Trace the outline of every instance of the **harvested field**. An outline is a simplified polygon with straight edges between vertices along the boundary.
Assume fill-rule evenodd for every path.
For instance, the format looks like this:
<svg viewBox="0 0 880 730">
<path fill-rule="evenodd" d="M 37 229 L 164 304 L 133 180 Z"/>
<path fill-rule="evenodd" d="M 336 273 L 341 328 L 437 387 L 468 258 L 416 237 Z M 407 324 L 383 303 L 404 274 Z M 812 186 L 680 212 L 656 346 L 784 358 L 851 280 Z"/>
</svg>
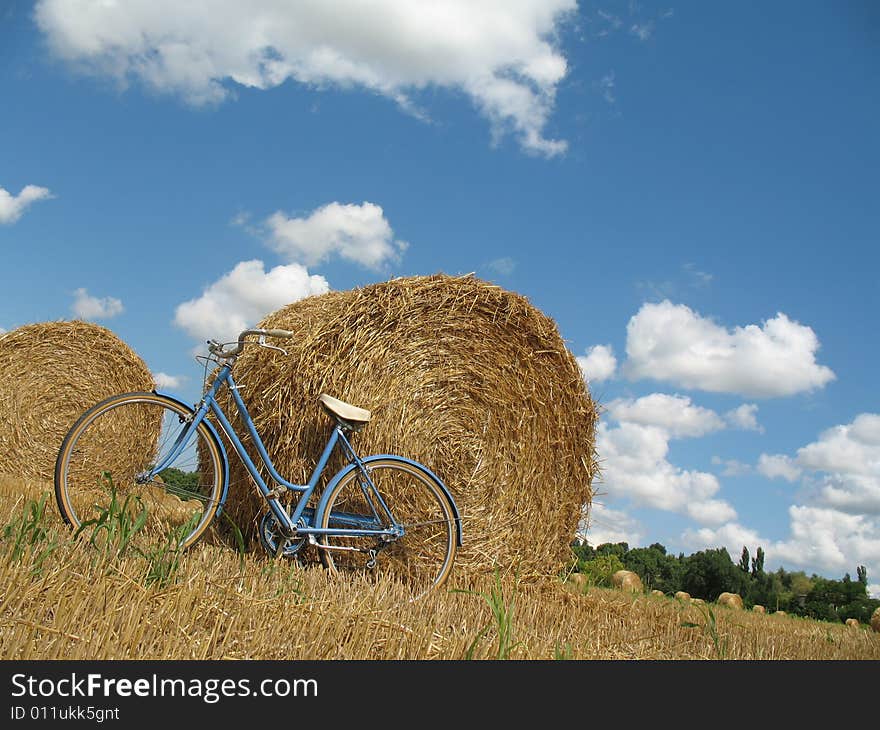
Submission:
<svg viewBox="0 0 880 730">
<path fill-rule="evenodd" d="M 257 326 L 293 330 L 294 339 L 272 341 L 288 350 L 289 358 L 258 347 L 246 348 L 234 371 L 254 420 L 280 472 L 299 484 L 307 482 L 332 425 L 317 403 L 322 392 L 373 412 L 373 420 L 353 440 L 358 453 L 395 453 L 417 460 L 436 472 L 449 488 L 462 514 L 464 543 L 455 560 L 458 573 L 490 573 L 494 567 L 518 571 L 522 577 L 555 571 L 569 558 L 569 544 L 592 498 L 592 481 L 597 471 L 594 443 L 597 411 L 575 360 L 561 338 L 555 323 L 520 295 L 472 277 L 434 276 L 397 279 L 366 287 L 306 298 L 269 315 Z M 246 532 L 253 534 L 265 506 L 243 467 L 235 459 L 227 511 Z M 327 471 L 332 474 L 341 463 L 335 460 Z"/>
<path fill-rule="evenodd" d="M 705 610 L 669 599 L 566 584 L 550 573 L 524 581 L 503 573 L 496 584 L 491 576 L 453 573 L 448 588 L 412 605 L 401 605 L 391 585 L 369 588 L 361 582 L 336 580 L 320 568 L 303 567 L 256 553 L 240 555 L 227 547 L 201 543 L 186 552 L 167 581 L 149 581 L 150 565 L 141 557 L 107 558 L 85 542 L 74 543 L 57 515 L 50 497 L 40 524 L 45 536 L 21 556 L 14 557 L 14 532 L 0 538 L 0 660 L 84 659 L 462 659 L 469 655 L 476 659 L 653 659 L 880 660 L 880 634 L 806 619 L 717 610 L 716 641 L 706 628 Z M 27 500 L 49 495 L 50 484 L 0 476 L 0 525 L 21 525 L 21 517 L 33 514 Z M 497 630 L 490 601 L 509 617 L 510 634 Z"/>
</svg>

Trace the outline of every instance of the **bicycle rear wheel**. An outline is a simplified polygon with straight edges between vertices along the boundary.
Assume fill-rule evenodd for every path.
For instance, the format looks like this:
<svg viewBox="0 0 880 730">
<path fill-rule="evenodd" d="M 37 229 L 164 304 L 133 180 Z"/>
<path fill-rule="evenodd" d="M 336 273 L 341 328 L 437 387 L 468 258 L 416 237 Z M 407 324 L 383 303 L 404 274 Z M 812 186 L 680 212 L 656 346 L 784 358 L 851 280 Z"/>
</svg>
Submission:
<svg viewBox="0 0 880 730">
<path fill-rule="evenodd" d="M 319 521 L 322 528 L 352 528 L 379 530 L 391 527 L 388 511 L 403 529 L 403 536 L 387 543 L 375 537 L 323 536 L 319 541 L 322 562 L 332 573 L 370 575 L 373 580 L 397 583 L 407 601 L 416 600 L 445 582 L 452 568 L 457 544 L 457 529 L 455 511 L 449 499 L 430 473 L 418 466 L 406 461 L 393 459 L 379 459 L 368 462 L 367 468 L 372 484 L 389 510 L 384 509 L 358 468 L 353 469 L 333 487 Z M 368 564 L 371 556 L 370 549 L 375 563 L 371 568 Z"/>
<path fill-rule="evenodd" d="M 108 546 L 121 551 L 130 547 L 144 552 L 163 546 L 177 550 L 189 547 L 204 534 L 220 506 L 224 487 L 225 470 L 221 447 L 204 421 L 189 435 L 175 458 L 167 459 L 185 437 L 193 414 L 192 409 L 172 399 L 153 393 L 127 393 L 108 398 L 85 412 L 71 428 L 61 445 L 55 467 L 55 495 L 60 512 L 70 527 L 84 534 L 101 547 Z"/>
</svg>

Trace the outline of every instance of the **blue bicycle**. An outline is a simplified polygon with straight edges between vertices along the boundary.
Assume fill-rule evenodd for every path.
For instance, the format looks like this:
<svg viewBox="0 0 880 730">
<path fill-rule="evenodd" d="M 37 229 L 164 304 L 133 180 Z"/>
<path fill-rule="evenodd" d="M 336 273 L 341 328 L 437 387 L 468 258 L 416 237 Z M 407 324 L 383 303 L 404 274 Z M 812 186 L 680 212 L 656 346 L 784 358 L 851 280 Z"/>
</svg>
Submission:
<svg viewBox="0 0 880 730">
<path fill-rule="evenodd" d="M 57 457 L 54 477 L 56 500 L 64 520 L 74 531 L 112 529 L 106 515 L 114 512 L 131 526 L 127 538 L 147 548 L 163 542 L 181 550 L 196 543 L 222 511 L 229 483 L 229 461 L 215 421 L 246 467 L 268 505 L 258 530 L 263 547 L 273 556 L 296 557 L 306 542 L 317 548 L 323 564 L 329 571 L 392 575 L 410 589 L 412 600 L 445 583 L 462 537 L 460 514 L 448 489 L 430 469 L 414 461 L 391 453 L 358 457 L 349 437 L 369 423 L 372 413 L 324 394 L 318 400 L 333 422 L 329 438 L 307 484 L 293 484 L 277 472 L 231 375 L 237 358 L 247 344 L 287 352 L 266 342 L 266 337 L 289 338 L 294 333 L 277 329 L 246 329 L 231 344 L 208 340 L 209 358 L 217 367 L 199 402 L 193 407 L 173 395 L 154 391 L 126 393 L 107 398 L 84 413 L 65 436 Z M 223 386 L 228 387 L 243 423 L 272 481 L 265 480 L 215 397 Z M 343 450 L 348 462 L 330 479 L 318 498 L 317 488 L 328 461 L 337 446 Z M 289 492 L 300 494 L 294 501 L 281 499 Z"/>
</svg>

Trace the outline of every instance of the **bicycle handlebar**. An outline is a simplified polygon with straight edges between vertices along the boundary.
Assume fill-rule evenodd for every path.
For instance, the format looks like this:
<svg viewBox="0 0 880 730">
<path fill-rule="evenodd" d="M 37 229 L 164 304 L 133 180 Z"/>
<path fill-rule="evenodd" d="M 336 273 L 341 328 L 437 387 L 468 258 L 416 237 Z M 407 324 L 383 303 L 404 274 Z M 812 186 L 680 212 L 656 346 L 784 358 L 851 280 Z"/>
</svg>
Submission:
<svg viewBox="0 0 880 730">
<path fill-rule="evenodd" d="M 214 355 L 220 358 L 227 359 L 239 354 L 243 349 L 245 344 L 245 338 L 249 336 L 258 336 L 261 338 L 268 336 L 282 338 L 290 338 L 295 334 L 291 331 L 280 329 L 246 329 L 239 334 L 236 345 L 228 349 L 223 344 L 213 340 L 207 340 L 209 352 Z"/>
</svg>

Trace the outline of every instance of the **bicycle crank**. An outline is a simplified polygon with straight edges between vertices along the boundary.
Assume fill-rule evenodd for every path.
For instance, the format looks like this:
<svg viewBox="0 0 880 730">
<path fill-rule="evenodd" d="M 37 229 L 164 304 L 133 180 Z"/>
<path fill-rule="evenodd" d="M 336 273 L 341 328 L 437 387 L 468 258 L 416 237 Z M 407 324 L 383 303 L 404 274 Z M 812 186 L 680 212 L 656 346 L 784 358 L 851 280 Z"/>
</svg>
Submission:
<svg viewBox="0 0 880 730">
<path fill-rule="evenodd" d="M 299 537 L 288 537 L 282 534 L 275 517 L 271 512 L 266 512 L 262 518 L 260 524 L 260 540 L 265 550 L 271 555 L 278 557 L 293 557 L 305 543 L 305 536 Z"/>
</svg>

